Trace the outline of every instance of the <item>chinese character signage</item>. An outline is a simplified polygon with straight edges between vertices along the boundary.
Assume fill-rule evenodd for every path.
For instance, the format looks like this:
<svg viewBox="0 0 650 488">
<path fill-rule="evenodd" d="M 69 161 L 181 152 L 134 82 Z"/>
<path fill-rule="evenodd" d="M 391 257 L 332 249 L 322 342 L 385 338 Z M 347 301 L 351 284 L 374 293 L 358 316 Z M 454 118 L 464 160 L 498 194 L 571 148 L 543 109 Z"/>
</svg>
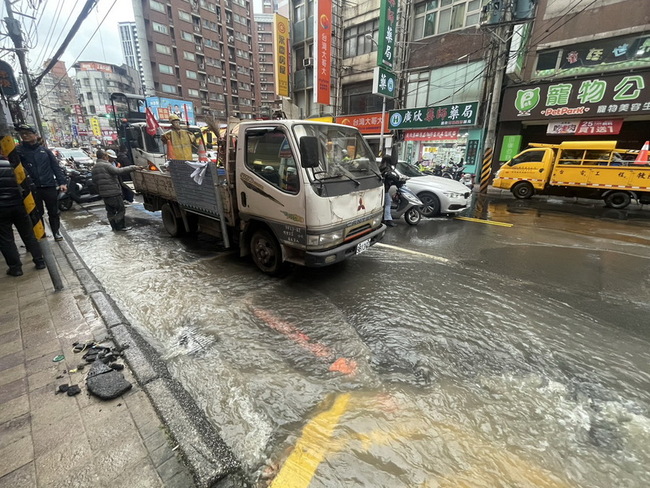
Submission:
<svg viewBox="0 0 650 488">
<path fill-rule="evenodd" d="M 381 129 L 382 113 L 369 113 L 371 114 L 339 116 L 334 121 L 339 124 L 349 125 L 355 127 L 363 134 L 381 134 Z M 385 123 L 384 125 L 384 132 L 389 131 Z M 385 120 L 387 120 L 387 113 L 385 116 Z"/>
<path fill-rule="evenodd" d="M 578 80 L 559 80 L 555 82 L 506 88 L 500 119 L 504 121 L 521 120 L 533 120 L 577 118 L 602 118 L 606 117 L 644 115 L 650 114 L 650 72 L 639 72 L 622 75 L 602 76 Z"/>
<path fill-rule="evenodd" d="M 580 122 L 576 130 L 576 135 L 610 135 L 619 134 L 623 124 L 623 119 L 612 119 L 610 120 L 584 120 Z"/>
<path fill-rule="evenodd" d="M 499 161 L 507 161 L 511 159 L 520 152 L 523 138 L 521 135 L 509 135 L 503 137 L 503 141 L 499 158 Z"/>
<path fill-rule="evenodd" d="M 407 131 L 404 137 L 404 140 L 409 141 L 440 141 L 447 140 L 456 141 L 459 136 L 459 128 L 452 128 L 450 129 L 422 129 Z"/>
<path fill-rule="evenodd" d="M 379 25 L 378 44 L 377 65 L 382 66 L 388 69 L 393 69 L 395 60 L 394 61 L 397 11 L 397 0 L 381 0 Z"/>
<path fill-rule="evenodd" d="M 6 97 L 12 97 L 18 95 L 18 88 L 12 67 L 8 63 L 4 61 L 0 61 L 0 85 L 1 93 Z"/>
<path fill-rule="evenodd" d="M 373 88 L 372 93 L 389 98 L 395 98 L 396 94 L 397 77 L 394 73 L 378 66 L 374 68 L 373 79 Z"/>
<path fill-rule="evenodd" d="M 276 94 L 279 96 L 289 97 L 289 20 L 285 17 L 278 14 L 274 14 L 274 31 L 275 47 L 276 51 L 275 56 L 275 76 Z"/>
<path fill-rule="evenodd" d="M 389 113 L 389 129 L 404 129 L 455 126 L 467 126 L 476 125 L 478 108 L 478 102 L 470 102 L 455 104 L 408 109 L 392 110 Z"/>
<path fill-rule="evenodd" d="M 314 16 L 314 31 L 315 35 L 314 50 L 314 55 L 315 63 L 313 71 L 314 75 L 314 103 L 326 104 L 330 104 L 331 67 L 332 5 L 332 0 L 317 0 L 317 15 Z"/>
<path fill-rule="evenodd" d="M 107 73 L 113 73 L 113 68 L 109 65 L 93 62 L 81 62 L 77 65 L 73 67 L 81 71 L 99 71 Z"/>
</svg>

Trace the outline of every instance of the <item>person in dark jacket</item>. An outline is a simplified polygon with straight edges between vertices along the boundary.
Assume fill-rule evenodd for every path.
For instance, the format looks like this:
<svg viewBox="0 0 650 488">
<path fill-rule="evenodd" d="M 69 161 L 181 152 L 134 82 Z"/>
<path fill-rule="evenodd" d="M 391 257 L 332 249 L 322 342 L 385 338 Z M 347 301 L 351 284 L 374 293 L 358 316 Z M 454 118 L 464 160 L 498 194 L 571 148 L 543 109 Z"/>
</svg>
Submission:
<svg viewBox="0 0 650 488">
<path fill-rule="evenodd" d="M 93 182 L 97 187 L 99 195 L 103 198 L 107 214 L 108 219 L 113 231 L 126 231 L 131 229 L 125 225 L 125 208 L 122 193 L 122 189 L 119 177 L 137 170 L 137 166 L 134 165 L 123 168 L 118 168 L 109 161 L 109 157 L 105 151 L 98 150 L 96 155 L 97 160 L 92 170 L 92 178 Z"/>
<path fill-rule="evenodd" d="M 121 145 L 117 154 L 112 150 L 106 151 L 109 156 L 111 161 L 116 167 L 121 168 L 133 165 L 129 157 L 125 146 Z M 133 203 L 135 194 L 131 188 L 124 183 L 127 181 L 132 181 L 131 174 L 127 174 L 120 177 L 122 189 L 123 200 L 129 203 Z"/>
<path fill-rule="evenodd" d="M 18 249 L 15 243 L 13 225 L 17 229 L 27 249 L 31 254 L 37 269 L 42 269 L 46 267 L 41 248 L 34 234 L 31 220 L 24 206 L 23 201 L 22 191 L 16 179 L 12 165 L 4 157 L 0 157 L 0 250 L 9 268 L 7 274 L 13 276 L 19 276 L 23 274 L 21 261 Z"/>
<path fill-rule="evenodd" d="M 392 156 L 384 156 L 381 160 L 379 167 L 384 181 L 385 195 L 384 210 L 383 223 L 391 228 L 397 224 L 392 220 L 391 209 L 392 198 L 389 191 L 392 185 L 398 185 L 400 179 L 398 174 L 394 170 L 394 164 Z"/>
<path fill-rule="evenodd" d="M 60 227 L 60 222 L 58 206 L 58 190 L 65 192 L 67 188 L 67 180 L 64 172 L 53 153 L 38 142 L 39 136 L 32 127 L 22 124 L 16 127 L 22 141 L 9 155 L 9 160 L 15 165 L 21 162 L 32 181 L 35 188 L 34 197 L 40 215 L 44 217 L 44 207 L 46 207 L 51 230 L 56 241 L 64 240 L 59 231 Z"/>
</svg>

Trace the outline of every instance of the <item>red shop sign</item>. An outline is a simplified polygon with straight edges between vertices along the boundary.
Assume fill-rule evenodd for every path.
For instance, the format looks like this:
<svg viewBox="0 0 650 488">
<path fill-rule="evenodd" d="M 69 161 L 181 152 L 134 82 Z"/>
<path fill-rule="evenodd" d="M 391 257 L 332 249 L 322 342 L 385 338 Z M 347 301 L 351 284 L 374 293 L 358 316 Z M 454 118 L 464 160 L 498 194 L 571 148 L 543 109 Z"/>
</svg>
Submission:
<svg viewBox="0 0 650 488">
<path fill-rule="evenodd" d="M 576 135 L 608 135 L 619 134 L 623 123 L 623 119 L 613 119 L 609 120 L 581 120 L 575 132 Z"/>
</svg>

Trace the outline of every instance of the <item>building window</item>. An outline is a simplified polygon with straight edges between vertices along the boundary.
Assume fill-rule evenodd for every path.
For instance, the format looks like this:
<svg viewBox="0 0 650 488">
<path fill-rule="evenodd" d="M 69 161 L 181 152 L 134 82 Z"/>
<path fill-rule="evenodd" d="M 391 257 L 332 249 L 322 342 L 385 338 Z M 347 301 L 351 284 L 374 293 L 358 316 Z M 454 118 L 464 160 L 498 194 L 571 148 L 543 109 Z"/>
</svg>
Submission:
<svg viewBox="0 0 650 488">
<path fill-rule="evenodd" d="M 297 0 L 294 4 L 294 19 L 293 17 L 294 22 L 296 22 L 301 21 L 305 19 L 305 4 L 303 0 Z"/>
<path fill-rule="evenodd" d="M 156 22 L 152 22 L 152 28 L 154 32 L 157 32 L 165 34 L 169 34 L 169 31 L 168 26 Z"/>
<path fill-rule="evenodd" d="M 196 80 L 198 77 L 196 71 L 186 70 L 186 76 L 189 80 L 190 79 Z"/>
<path fill-rule="evenodd" d="M 415 6 L 415 19 L 413 33 L 413 39 L 419 39 L 433 35 L 442 34 L 454 30 L 463 28 L 478 24 L 480 20 L 481 6 L 481 0 L 430 0 L 425 2 L 420 3 Z"/>
<path fill-rule="evenodd" d="M 159 72 L 165 74 L 174 74 L 174 68 L 171 66 L 163 64 L 159 64 Z"/>
<path fill-rule="evenodd" d="M 194 37 L 193 33 L 185 32 L 187 31 L 182 31 L 181 34 L 181 38 L 186 41 L 190 42 L 194 42 Z"/>
<path fill-rule="evenodd" d="M 161 44 L 156 43 L 156 52 L 163 54 L 166 54 L 170 55 L 172 51 L 171 48 L 171 47 Z"/>
<path fill-rule="evenodd" d="M 192 22 L 192 18 L 190 14 L 184 11 L 180 10 L 178 12 L 178 16 L 180 20 L 186 21 L 188 22 Z"/>
<path fill-rule="evenodd" d="M 196 60 L 196 57 L 194 53 L 192 52 L 184 51 L 183 53 L 183 57 L 185 60 L 194 61 Z"/>
<path fill-rule="evenodd" d="M 163 13 L 166 13 L 166 8 L 164 4 L 154 0 L 150 0 L 149 3 L 150 8 L 155 11 Z"/>
<path fill-rule="evenodd" d="M 369 53 L 377 50 L 376 42 L 378 37 L 379 25 L 379 20 L 374 20 L 344 30 L 344 58 L 347 58 Z M 372 38 L 365 37 L 368 35 Z"/>
<path fill-rule="evenodd" d="M 188 89 L 187 91 L 189 96 L 196 97 L 198 98 L 199 96 L 199 91 L 195 89 Z"/>
<path fill-rule="evenodd" d="M 161 84 L 161 88 L 163 92 L 172 94 L 176 94 L 177 92 L 177 87 L 173 85 L 163 84 Z"/>
<path fill-rule="evenodd" d="M 417 73 L 410 73 L 407 82 L 406 107 L 411 108 L 474 101 L 481 99 L 481 91 L 485 69 L 485 64 L 482 60 L 472 63 L 448 66 L 428 71 L 424 71 Z"/>
</svg>

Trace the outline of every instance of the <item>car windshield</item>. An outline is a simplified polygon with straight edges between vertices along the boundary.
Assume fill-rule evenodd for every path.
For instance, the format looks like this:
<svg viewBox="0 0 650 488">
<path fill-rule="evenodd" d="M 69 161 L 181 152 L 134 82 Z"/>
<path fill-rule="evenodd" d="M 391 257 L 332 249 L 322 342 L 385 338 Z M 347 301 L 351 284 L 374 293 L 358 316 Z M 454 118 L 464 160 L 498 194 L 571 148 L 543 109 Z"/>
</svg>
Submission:
<svg viewBox="0 0 650 488">
<path fill-rule="evenodd" d="M 88 159 L 89 157 L 85 152 L 79 149 L 60 149 L 59 151 L 64 158 L 84 159 Z"/>
<path fill-rule="evenodd" d="M 313 124 L 297 124 L 294 128 L 296 136 L 299 140 L 302 136 L 312 136 L 317 138 L 319 142 L 319 166 L 314 169 L 313 174 L 315 179 L 340 178 L 344 179 L 355 178 L 379 174 L 379 170 L 373 153 L 356 128 L 337 125 Z"/>
<path fill-rule="evenodd" d="M 401 161 L 397 163 L 396 169 L 402 174 L 409 177 L 415 177 L 424 176 L 414 165 Z"/>
</svg>

